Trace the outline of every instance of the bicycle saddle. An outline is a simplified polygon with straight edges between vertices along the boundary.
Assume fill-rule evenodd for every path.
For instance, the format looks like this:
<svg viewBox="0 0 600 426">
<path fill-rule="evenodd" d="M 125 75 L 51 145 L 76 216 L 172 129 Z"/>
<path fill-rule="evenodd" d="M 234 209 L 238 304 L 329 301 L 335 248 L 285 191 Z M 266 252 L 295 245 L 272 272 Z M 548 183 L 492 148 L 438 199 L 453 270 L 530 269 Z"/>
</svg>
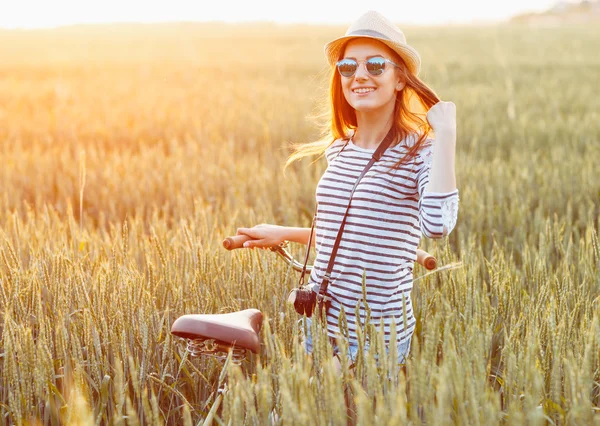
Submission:
<svg viewBox="0 0 600 426">
<path fill-rule="evenodd" d="M 179 337 L 190 339 L 213 339 L 229 347 L 234 346 L 250 350 L 255 353 L 260 352 L 260 340 L 258 334 L 262 326 L 263 316 L 262 312 L 256 309 L 247 309 L 245 310 L 222 314 L 190 314 L 179 317 L 173 324 L 171 329 L 171 333 Z"/>
</svg>

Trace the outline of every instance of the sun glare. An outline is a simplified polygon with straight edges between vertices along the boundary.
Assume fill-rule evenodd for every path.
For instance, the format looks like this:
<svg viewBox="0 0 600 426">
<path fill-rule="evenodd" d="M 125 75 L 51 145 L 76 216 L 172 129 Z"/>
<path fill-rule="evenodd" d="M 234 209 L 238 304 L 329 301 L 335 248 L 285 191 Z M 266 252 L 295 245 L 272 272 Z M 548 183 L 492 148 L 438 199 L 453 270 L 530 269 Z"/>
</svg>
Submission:
<svg viewBox="0 0 600 426">
<path fill-rule="evenodd" d="M 357 0 L 326 2 L 315 0 L 305 0 L 300 3 L 285 3 L 275 0 L 267 0 L 227 2 L 213 2 L 181 0 L 175 0 L 168 2 L 152 0 L 148 1 L 135 0 L 127 1 L 109 0 L 102 2 L 78 2 L 70 0 L 58 0 L 51 2 L 24 0 L 3 8 L 0 18 L 0 28 L 46 28 L 66 25 L 94 23 L 131 22 L 214 21 L 236 22 L 243 21 L 268 21 L 286 23 L 342 24 L 349 23 L 371 6 Z M 474 2 L 470 0 L 457 0 L 453 2 L 442 0 L 426 0 L 419 2 L 405 2 L 400 6 L 398 2 L 381 2 L 376 5 L 376 10 L 398 23 L 422 25 L 453 23 L 467 23 L 503 20 L 520 13 L 546 10 L 555 3 L 549 0 L 508 0 L 501 2 Z"/>
</svg>

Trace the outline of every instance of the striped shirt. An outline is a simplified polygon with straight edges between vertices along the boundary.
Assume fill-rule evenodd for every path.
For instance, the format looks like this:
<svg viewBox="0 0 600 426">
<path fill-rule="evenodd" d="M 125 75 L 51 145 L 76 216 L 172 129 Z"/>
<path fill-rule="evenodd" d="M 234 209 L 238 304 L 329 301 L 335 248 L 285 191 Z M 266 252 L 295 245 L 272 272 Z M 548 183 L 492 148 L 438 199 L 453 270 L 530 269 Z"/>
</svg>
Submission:
<svg viewBox="0 0 600 426">
<path fill-rule="evenodd" d="M 407 150 L 407 144 L 416 142 L 416 138 L 407 138 L 401 143 L 388 149 L 362 178 L 355 190 L 327 289 L 332 300 L 327 319 L 328 335 L 334 337 L 339 332 L 338 317 L 342 308 L 345 312 L 349 342 L 357 343 L 357 323 L 363 324 L 368 313 L 363 298 L 363 273 L 365 277 L 366 298 L 372 323 L 378 328 L 383 319 L 386 345 L 390 343 L 390 326 L 395 320 L 398 344 L 411 338 L 416 324 L 410 295 L 413 285 L 413 266 L 416 259 L 416 251 L 422 235 L 431 238 L 440 238 L 450 233 L 456 221 L 458 205 L 458 190 L 446 193 L 424 192 L 429 179 L 433 147 L 430 139 L 417 156 L 397 169 L 390 171 L 390 167 L 403 157 Z M 325 152 L 328 165 L 316 188 L 317 212 L 315 227 L 315 249 L 316 255 L 307 285 L 317 291 L 328 265 L 332 249 L 355 182 L 375 151 L 355 146 L 351 140 L 336 140 Z"/>
</svg>

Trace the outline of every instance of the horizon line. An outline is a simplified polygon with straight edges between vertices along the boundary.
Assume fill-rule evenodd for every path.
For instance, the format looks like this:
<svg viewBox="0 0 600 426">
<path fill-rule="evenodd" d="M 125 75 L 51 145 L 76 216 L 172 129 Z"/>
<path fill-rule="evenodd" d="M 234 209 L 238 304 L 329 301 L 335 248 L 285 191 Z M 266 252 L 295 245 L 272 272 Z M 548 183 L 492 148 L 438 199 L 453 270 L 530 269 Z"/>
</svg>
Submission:
<svg viewBox="0 0 600 426">
<path fill-rule="evenodd" d="M 233 26 L 238 25 L 264 25 L 266 24 L 278 26 L 318 26 L 322 27 L 335 26 L 346 26 L 351 24 L 351 22 L 337 21 L 324 22 L 320 21 L 287 21 L 271 20 L 267 19 L 263 20 L 188 20 L 182 19 L 180 20 L 138 21 L 123 20 L 91 22 L 80 22 L 30 26 L 5 26 L 0 23 L 0 31 L 34 31 L 55 30 L 86 26 L 93 27 L 119 25 L 158 25 L 181 24 L 212 24 L 229 25 Z M 397 22 L 398 25 L 420 27 L 434 27 L 455 26 L 484 25 L 508 23 L 513 17 L 495 19 L 489 18 L 472 19 L 463 21 L 459 20 L 433 21 L 429 22 L 407 21 L 401 21 Z"/>
<path fill-rule="evenodd" d="M 87 21 L 41 25 L 10 25 L 0 24 L 0 30 L 8 30 L 27 31 L 60 29 L 84 26 L 125 25 L 154 25 L 177 24 L 211 24 L 234 25 L 257 25 L 266 24 L 282 26 L 304 25 L 309 26 L 338 26 L 351 25 L 352 21 L 301 21 L 266 19 L 247 19 L 229 20 L 221 19 L 199 20 L 188 20 L 184 18 L 182 19 L 150 20 L 132 21 L 134 20 L 94 21 Z M 475 18 L 462 20 L 456 19 L 452 19 L 426 22 L 418 21 L 399 21 L 394 23 L 401 25 L 425 27 L 434 26 L 462 26 L 488 24 L 496 24 L 507 23 L 512 19 L 521 15 L 518 14 L 513 16 L 496 18 Z"/>
</svg>

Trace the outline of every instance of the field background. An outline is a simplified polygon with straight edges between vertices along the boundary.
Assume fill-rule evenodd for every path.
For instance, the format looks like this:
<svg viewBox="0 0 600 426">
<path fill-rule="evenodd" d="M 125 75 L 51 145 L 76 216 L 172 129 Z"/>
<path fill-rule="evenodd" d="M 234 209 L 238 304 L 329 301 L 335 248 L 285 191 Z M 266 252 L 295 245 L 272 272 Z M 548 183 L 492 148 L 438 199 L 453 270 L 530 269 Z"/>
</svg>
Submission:
<svg viewBox="0 0 600 426">
<path fill-rule="evenodd" d="M 284 302 L 298 276 L 265 250 L 226 252 L 220 241 L 240 227 L 266 222 L 289 226 L 310 226 L 316 185 L 325 161 L 303 160 L 282 171 L 290 142 L 306 142 L 318 137 L 318 129 L 309 118 L 325 93 L 328 72 L 322 52 L 324 42 L 345 32 L 345 27 L 167 24 L 73 27 L 53 30 L 0 32 L 0 391 L 0 421 L 6 424 L 196 424 L 205 418 L 215 395 L 222 367 L 214 361 L 187 358 L 184 343 L 169 334 L 171 324 L 181 314 L 226 312 L 256 307 L 266 315 L 263 354 L 230 371 L 233 387 L 217 416 L 226 424 L 308 424 L 346 424 L 344 385 L 358 424 L 600 424 L 600 181 L 597 162 L 600 157 L 600 34 L 592 26 L 539 28 L 511 25 L 459 28 L 404 28 L 408 40 L 423 56 L 422 78 L 443 99 L 455 102 L 458 113 L 457 178 L 461 201 L 457 227 L 447 239 L 421 242 L 443 264 L 462 260 L 463 268 L 431 275 L 417 283 L 412 294 L 418 324 L 405 373 L 383 362 L 378 370 L 372 356 L 360 361 L 356 376 L 335 377 L 322 344 L 310 366 L 297 343 L 297 315 Z M 289 249 L 301 259 L 305 248 L 292 245 Z"/>
</svg>

